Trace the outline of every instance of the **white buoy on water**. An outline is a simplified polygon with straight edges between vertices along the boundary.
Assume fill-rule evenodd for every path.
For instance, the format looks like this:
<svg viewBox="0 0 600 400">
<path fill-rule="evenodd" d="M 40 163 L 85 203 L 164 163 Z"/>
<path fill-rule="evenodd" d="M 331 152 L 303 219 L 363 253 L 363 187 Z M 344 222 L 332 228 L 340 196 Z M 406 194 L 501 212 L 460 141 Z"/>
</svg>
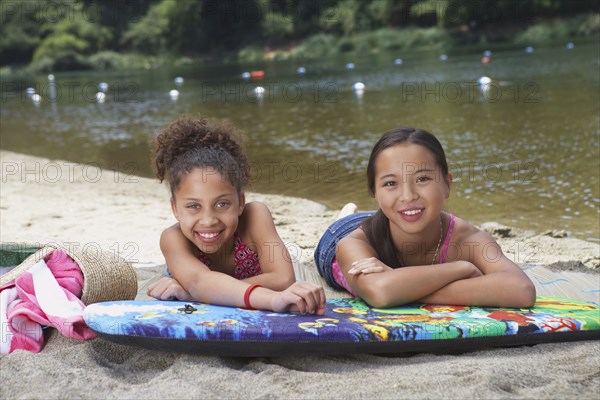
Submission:
<svg viewBox="0 0 600 400">
<path fill-rule="evenodd" d="M 355 64 L 353 63 L 347 63 L 345 67 L 347 68 L 345 69 L 352 70 L 355 68 Z"/>
<path fill-rule="evenodd" d="M 35 93 L 31 96 L 33 103 L 37 105 L 41 103 L 42 98 L 39 94 Z"/>
<path fill-rule="evenodd" d="M 250 79 L 251 75 L 251 73 L 249 72 L 243 72 L 241 75 L 242 79 Z"/>
<path fill-rule="evenodd" d="M 265 92 L 265 88 L 261 86 L 257 86 L 254 90 L 254 93 L 259 97 L 263 96 Z"/>
<path fill-rule="evenodd" d="M 394 64 L 397 65 L 401 65 L 403 62 L 404 61 L 400 58 L 398 58 L 394 60 Z"/>
<path fill-rule="evenodd" d="M 486 50 L 483 52 L 483 56 L 486 57 L 491 57 L 492 55 L 492 51 L 488 50 Z"/>
<path fill-rule="evenodd" d="M 27 95 L 31 97 L 32 96 L 36 93 L 35 89 L 31 87 L 30 87 L 25 90 L 25 91 Z"/>
<path fill-rule="evenodd" d="M 96 96 L 96 101 L 99 103 L 104 103 L 106 99 L 106 94 L 103 92 L 97 92 L 95 98 Z"/>
<path fill-rule="evenodd" d="M 176 100 L 179 96 L 179 91 L 174 89 L 173 89 L 169 91 L 169 95 L 171 99 Z"/>
<path fill-rule="evenodd" d="M 480 77 L 477 81 L 478 86 L 482 89 L 485 90 L 489 89 L 491 82 L 492 84 L 492 79 L 486 76 L 482 76 L 484 77 Z"/>
<path fill-rule="evenodd" d="M 352 87 L 353 92 L 356 97 L 361 102 L 365 92 L 365 84 L 361 82 L 356 82 Z"/>
<path fill-rule="evenodd" d="M 360 82 L 356 82 L 353 86 L 353 91 L 357 92 L 362 91 L 364 91 L 366 86 L 365 85 L 364 83 Z"/>
<path fill-rule="evenodd" d="M 529 54 L 533 53 L 534 49 L 532 46 L 528 46 L 525 48 L 525 52 L 528 54 Z"/>
<path fill-rule="evenodd" d="M 306 68 L 301 66 L 297 68 L 297 73 L 300 75 L 304 75 L 306 72 Z"/>
<path fill-rule="evenodd" d="M 57 95 L 55 79 L 55 77 L 52 73 L 47 76 L 49 83 L 48 89 L 49 88 L 48 98 L 53 104 L 58 100 Z"/>
<path fill-rule="evenodd" d="M 100 92 L 105 93 L 108 91 L 109 85 L 105 82 L 100 82 L 98 86 Z"/>
<path fill-rule="evenodd" d="M 573 43 L 572 42 L 568 42 L 570 43 L 567 43 L 566 48 L 569 49 L 573 49 L 575 47 Z"/>
<path fill-rule="evenodd" d="M 181 86 L 184 82 L 184 78 L 180 77 L 176 77 L 174 80 L 174 82 L 177 86 Z"/>
</svg>

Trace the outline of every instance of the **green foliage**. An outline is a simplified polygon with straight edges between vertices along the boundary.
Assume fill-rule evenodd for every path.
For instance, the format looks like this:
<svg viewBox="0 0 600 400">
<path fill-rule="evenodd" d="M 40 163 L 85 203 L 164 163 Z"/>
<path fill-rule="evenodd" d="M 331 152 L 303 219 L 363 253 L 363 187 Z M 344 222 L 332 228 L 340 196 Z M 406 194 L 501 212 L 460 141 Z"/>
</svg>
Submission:
<svg viewBox="0 0 600 400">
<path fill-rule="evenodd" d="M 43 72 L 45 73 L 52 72 L 57 69 L 57 63 L 55 59 L 50 57 L 42 57 L 32 62 L 25 68 L 34 74 Z M 72 64 L 65 63 L 64 69 L 68 69 L 69 66 L 73 69 L 81 69 L 88 68 L 84 61 L 81 57 L 77 57 Z M 62 66 L 58 65 L 59 69 Z"/>
<path fill-rule="evenodd" d="M 156 56 L 137 53 L 119 53 L 112 51 L 102 51 L 91 56 L 86 60 L 90 67 L 99 70 L 124 69 L 147 69 L 165 66 L 179 66 L 194 63 L 189 57 L 175 57 L 171 54 L 165 53 Z"/>
<path fill-rule="evenodd" d="M 47 19 L 41 26 L 39 32 L 44 36 L 33 54 L 33 68 L 40 70 L 54 69 L 59 70 L 77 69 L 90 67 L 85 57 L 107 47 L 112 38 L 112 34 L 109 29 L 83 16 L 81 3 L 65 3 L 61 5 L 70 9 L 66 12 L 61 13 L 62 18 L 57 21 Z"/>
<path fill-rule="evenodd" d="M 413 22 L 421 25 L 438 26 L 452 29 L 459 28 L 471 29 L 473 27 L 479 29 L 492 26 L 502 29 L 505 24 L 522 24 L 536 17 L 560 17 L 597 11 L 598 2 L 594 0 L 530 0 L 526 1 L 514 0 L 414 0 L 410 6 L 410 16 Z"/>
<path fill-rule="evenodd" d="M 40 41 L 40 38 L 27 32 L 23 26 L 18 24 L 13 24 L 15 27 L 10 27 L 6 25 L 2 25 L 2 39 L 0 42 L 0 57 L 3 61 L 2 64 L 4 64 L 10 60 L 13 62 L 23 62 L 31 59 L 32 55 Z"/>
<path fill-rule="evenodd" d="M 451 40 L 446 30 L 435 27 L 425 29 L 418 29 L 416 28 L 406 31 L 406 41 L 411 40 L 410 44 L 407 43 L 404 48 L 414 47 L 413 48 L 422 46 L 425 47 L 432 47 L 441 48 L 446 47 L 450 44 Z"/>
<path fill-rule="evenodd" d="M 259 3 L 255 0 L 232 0 L 210 1 L 197 2 L 200 6 L 196 11 L 196 18 L 190 23 L 197 28 L 184 34 L 197 39 L 196 43 L 190 40 L 186 41 L 189 50 L 198 53 L 210 51 L 229 53 L 248 45 L 262 45 L 261 21 L 267 13 L 262 12 Z"/>
<path fill-rule="evenodd" d="M 329 7 L 326 12 L 330 17 L 322 24 L 322 28 L 329 32 L 337 34 L 349 35 L 368 30 L 371 26 L 371 21 L 369 11 L 369 2 L 362 0 L 347 0 L 340 2 L 335 6 Z"/>
<path fill-rule="evenodd" d="M 123 35 L 121 42 L 126 48 L 146 54 L 157 54 L 166 50 L 169 37 L 169 30 L 173 17 L 177 12 L 178 3 L 174 0 L 164 0 L 150 7 L 147 14 L 137 22 L 131 24 L 129 28 Z"/>
<path fill-rule="evenodd" d="M 133 67 L 133 65 L 129 62 L 131 57 L 109 50 L 99 52 L 89 57 L 88 62 L 91 67 L 98 70 L 106 70 Z"/>
<path fill-rule="evenodd" d="M 600 31 L 600 13 L 595 13 L 583 18 L 583 22 L 579 25 L 578 34 L 582 36 L 597 35 Z"/>
<path fill-rule="evenodd" d="M 416 21 L 422 21 L 433 20 L 438 25 L 443 25 L 444 15 L 444 6 L 446 2 L 441 2 L 437 0 L 425 0 L 416 2 L 410 6 L 410 13 Z"/>
<path fill-rule="evenodd" d="M 259 62 L 264 61 L 264 51 L 261 47 L 251 46 L 241 49 L 238 53 L 238 61 L 245 63 L 255 63 Z"/>
<path fill-rule="evenodd" d="M 560 21 L 553 23 L 549 22 L 536 24 L 517 36 L 516 43 L 521 44 L 532 44 L 549 43 L 554 41 L 559 38 L 565 38 L 569 37 L 569 28 L 566 23 Z"/>
<path fill-rule="evenodd" d="M 368 7 L 369 13 L 373 22 L 379 25 L 386 25 L 389 23 L 389 19 L 394 2 L 392 1 L 373 1 Z"/>
<path fill-rule="evenodd" d="M 556 17 L 572 15 L 598 11 L 598 2 L 595 0 L 529 0 L 532 2 L 528 5 L 537 17 Z M 503 0 L 504 2 L 508 2 L 510 0 Z"/>
<path fill-rule="evenodd" d="M 25 63 L 30 61 L 35 50 L 41 39 L 38 33 L 39 27 L 35 20 L 35 14 L 32 13 L 24 15 L 19 11 L 24 7 L 35 10 L 35 7 L 42 2 L 28 0 L 20 3 L 4 1 L 0 2 L 0 65 Z"/>
<path fill-rule="evenodd" d="M 450 45 L 451 38 L 443 28 L 433 27 L 431 28 L 411 28 L 399 29 L 385 28 L 369 32 L 360 33 L 350 36 L 339 37 L 331 34 L 317 34 L 303 41 L 293 54 L 294 58 L 315 58 L 331 56 L 342 53 L 353 54 L 372 54 L 384 51 L 405 50 L 419 48 L 442 48 Z"/>
<path fill-rule="evenodd" d="M 196 1 L 160 0 L 150 7 L 146 15 L 136 22 L 132 23 L 122 37 L 121 43 L 125 48 L 145 54 L 156 55 L 166 51 L 173 54 L 191 53 L 200 54 L 205 51 L 221 51 L 225 49 L 234 50 L 249 42 L 261 40 L 261 25 L 260 13 L 248 19 L 247 14 L 252 11 L 253 0 Z M 276 25 L 269 28 L 272 34 L 279 33 L 289 28 L 284 25 L 281 18 L 275 18 Z"/>
<path fill-rule="evenodd" d="M 380 29 L 375 31 L 362 33 L 354 36 L 348 39 L 354 44 L 351 47 L 358 53 L 376 53 L 382 51 L 390 51 L 405 50 L 417 48 L 442 48 L 450 44 L 450 39 L 446 31 L 441 28 L 434 27 L 432 28 L 416 28 L 394 29 L 388 28 Z"/>
<path fill-rule="evenodd" d="M 515 42 L 522 45 L 533 44 L 542 44 L 555 42 L 559 40 L 564 40 L 575 37 L 587 36 L 600 32 L 600 14 L 593 14 L 591 15 L 582 15 L 566 19 L 558 20 L 549 20 L 538 23 L 532 26 L 517 36 Z"/>
<path fill-rule="evenodd" d="M 12 68 L 9 66 L 0 67 L 0 82 L 10 82 L 18 84 L 22 82 L 22 88 L 27 82 L 35 81 L 35 74 L 30 70 L 26 68 Z"/>
<path fill-rule="evenodd" d="M 294 32 L 294 28 L 293 19 L 284 15 L 280 13 L 268 13 L 266 18 L 263 19 L 261 23 L 261 29 L 264 36 L 267 39 L 273 40 L 274 39 L 281 39 L 290 38 Z"/>
<path fill-rule="evenodd" d="M 597 11 L 597 0 L 529 0 L 525 2 L 512 0 L 209 0 L 0 0 L 0 65 L 17 65 L 32 62 L 32 67 L 41 71 L 78 68 L 147 68 L 169 62 L 176 62 L 182 56 L 251 61 L 265 59 L 265 47 L 300 44 L 295 50 L 267 54 L 270 59 L 300 58 L 315 58 L 355 52 L 360 54 L 418 48 L 438 48 L 458 43 L 480 44 L 504 41 L 518 44 L 550 42 L 570 37 L 597 35 L 600 30 L 600 15 Z M 61 10 L 62 18 L 56 19 L 56 10 Z M 531 21 L 543 18 L 530 27 Z"/>
<path fill-rule="evenodd" d="M 36 50 L 34 54 L 33 60 L 37 65 L 37 69 L 44 70 L 53 68 L 59 70 L 76 69 L 86 67 L 86 63 L 82 54 L 88 50 L 89 46 L 88 42 L 69 33 L 64 32 L 51 35 L 45 38 L 41 44 Z"/>
<path fill-rule="evenodd" d="M 330 34 L 320 33 L 312 36 L 302 42 L 293 52 L 293 57 L 299 59 L 313 59 L 335 55 L 337 52 L 337 36 Z"/>
</svg>

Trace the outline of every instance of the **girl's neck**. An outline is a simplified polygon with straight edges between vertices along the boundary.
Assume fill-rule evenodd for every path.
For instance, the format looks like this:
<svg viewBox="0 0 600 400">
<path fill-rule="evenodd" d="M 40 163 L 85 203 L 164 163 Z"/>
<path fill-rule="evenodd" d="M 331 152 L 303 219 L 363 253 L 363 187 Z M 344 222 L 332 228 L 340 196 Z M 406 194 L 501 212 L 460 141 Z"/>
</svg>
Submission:
<svg viewBox="0 0 600 400">
<path fill-rule="evenodd" d="M 442 212 L 439 218 L 432 222 L 423 232 L 411 234 L 397 229 L 391 229 L 391 236 L 397 252 L 403 265 L 422 265 L 434 263 L 434 261 L 439 262 L 444 230 L 447 226 L 445 214 Z"/>
<path fill-rule="evenodd" d="M 228 261 L 233 254 L 235 245 L 235 239 L 237 234 L 236 232 L 233 236 L 223 243 L 223 245 L 219 248 L 217 252 L 209 254 L 203 253 L 205 257 L 207 257 L 210 262 L 212 266 L 223 266 L 227 265 Z M 201 250 L 196 247 L 196 251 L 201 252 Z"/>
</svg>

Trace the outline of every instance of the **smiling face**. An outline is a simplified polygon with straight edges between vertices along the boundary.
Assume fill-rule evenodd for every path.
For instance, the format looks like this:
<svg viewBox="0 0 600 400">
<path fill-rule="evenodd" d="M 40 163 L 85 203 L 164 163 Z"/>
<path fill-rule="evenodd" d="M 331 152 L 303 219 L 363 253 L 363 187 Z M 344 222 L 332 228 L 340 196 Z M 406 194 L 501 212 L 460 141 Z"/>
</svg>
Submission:
<svg viewBox="0 0 600 400">
<path fill-rule="evenodd" d="M 431 151 L 420 145 L 406 142 L 387 148 L 379 153 L 375 165 L 375 198 L 379 206 L 390 222 L 390 229 L 393 237 L 398 237 L 404 234 L 416 234 L 429 231 L 439 232 L 440 215 L 445 201 L 449 196 L 451 180 L 451 175 L 444 176 Z"/>
<path fill-rule="evenodd" d="M 214 168 L 195 168 L 182 178 L 174 196 L 171 200 L 171 204 L 174 215 L 179 222 L 183 235 L 205 254 L 217 254 L 230 251 L 233 244 L 233 237 L 238 227 L 239 218 L 244 210 L 244 195 L 238 193 L 235 187 Z"/>
</svg>

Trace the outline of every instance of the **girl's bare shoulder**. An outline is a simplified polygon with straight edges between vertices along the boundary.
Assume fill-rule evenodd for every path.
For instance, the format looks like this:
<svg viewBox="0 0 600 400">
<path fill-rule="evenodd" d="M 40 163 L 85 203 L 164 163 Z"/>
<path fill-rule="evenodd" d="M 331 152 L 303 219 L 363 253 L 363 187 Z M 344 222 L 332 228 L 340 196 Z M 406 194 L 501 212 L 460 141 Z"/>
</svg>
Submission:
<svg viewBox="0 0 600 400">
<path fill-rule="evenodd" d="M 471 247 L 477 244 L 483 244 L 495 241 L 491 235 L 472 224 L 459 217 L 455 216 L 455 221 L 453 230 L 450 241 L 456 245 L 461 246 Z"/>
<path fill-rule="evenodd" d="M 267 205 L 261 202 L 255 201 L 245 204 L 244 208 L 239 220 L 239 229 L 243 231 L 247 231 L 251 230 L 257 226 L 257 224 L 268 222 L 270 221 L 272 224 L 273 218 L 271 212 Z"/>
<path fill-rule="evenodd" d="M 262 202 L 257 201 L 253 201 L 245 204 L 244 209 L 242 216 L 247 217 L 265 216 L 266 215 L 271 216 L 270 210 L 266 204 Z"/>
<path fill-rule="evenodd" d="M 267 205 L 261 202 L 254 201 L 246 204 L 239 220 L 238 227 L 238 233 L 244 242 L 251 243 L 256 243 L 268 239 L 274 238 L 277 233 L 271 212 Z"/>
<path fill-rule="evenodd" d="M 370 247 L 370 243 L 367 237 L 365 232 L 361 228 L 357 228 L 346 236 L 341 239 L 340 239 L 339 243 L 345 242 L 346 244 L 351 243 L 358 243 L 360 242 L 368 244 Z"/>
<path fill-rule="evenodd" d="M 179 223 L 176 223 L 163 230 L 163 231 L 160 237 L 160 247 L 163 253 L 180 254 L 191 254 L 196 256 L 199 251 L 185 236 L 181 230 Z"/>
<path fill-rule="evenodd" d="M 179 239 L 184 236 L 181 230 L 179 222 L 176 223 L 164 229 L 161 234 L 161 241 L 166 240 L 174 240 Z"/>
</svg>

